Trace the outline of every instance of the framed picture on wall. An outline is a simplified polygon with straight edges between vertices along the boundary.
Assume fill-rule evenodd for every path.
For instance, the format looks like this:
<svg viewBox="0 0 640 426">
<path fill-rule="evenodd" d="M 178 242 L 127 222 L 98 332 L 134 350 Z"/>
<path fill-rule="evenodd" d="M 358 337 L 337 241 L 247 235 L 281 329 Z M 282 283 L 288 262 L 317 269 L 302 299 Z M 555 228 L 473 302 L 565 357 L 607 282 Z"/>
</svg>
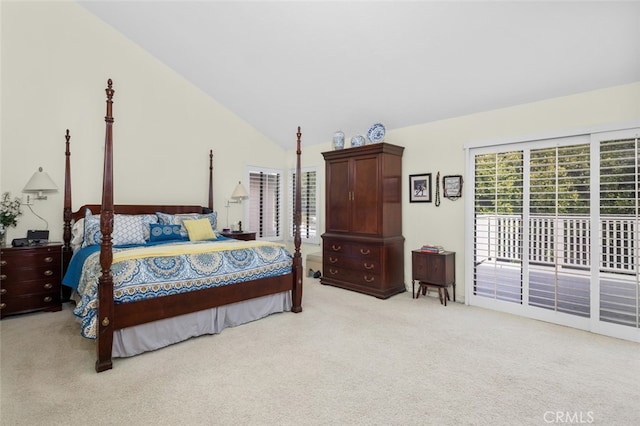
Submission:
<svg viewBox="0 0 640 426">
<path fill-rule="evenodd" d="M 409 176 L 410 202 L 432 202 L 432 173 L 424 173 L 422 174 L 414 174 Z"/>
<path fill-rule="evenodd" d="M 462 190 L 463 180 L 461 175 L 451 175 L 443 177 L 443 195 L 447 198 L 451 199 L 455 199 L 460 198 L 462 194 Z"/>
</svg>

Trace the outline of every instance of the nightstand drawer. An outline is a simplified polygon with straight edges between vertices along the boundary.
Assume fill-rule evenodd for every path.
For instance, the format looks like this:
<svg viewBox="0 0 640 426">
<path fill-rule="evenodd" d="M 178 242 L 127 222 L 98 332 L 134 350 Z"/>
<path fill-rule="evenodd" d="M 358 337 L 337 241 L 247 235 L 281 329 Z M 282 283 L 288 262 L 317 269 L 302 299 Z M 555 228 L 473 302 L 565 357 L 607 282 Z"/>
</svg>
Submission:
<svg viewBox="0 0 640 426">
<path fill-rule="evenodd" d="M 61 262 L 61 249 L 59 245 L 57 250 L 52 248 L 43 246 L 42 248 L 23 248 L 15 249 L 3 248 L 1 253 L 0 266 L 1 270 L 26 269 L 35 266 L 39 266 L 56 265 Z"/>
<path fill-rule="evenodd" d="M 9 283 L 20 282 L 41 279 L 49 279 L 59 281 L 61 280 L 60 271 L 60 266 L 56 264 L 57 265 L 53 265 L 34 267 L 30 269 L 24 268 L 2 268 L 0 271 L 0 283 L 3 287 Z"/>
<path fill-rule="evenodd" d="M 5 298 L 20 296 L 50 293 L 54 293 L 59 290 L 59 279 L 55 280 L 41 280 L 25 281 L 3 282 L 0 286 L 0 297 Z"/>
<path fill-rule="evenodd" d="M 59 293 L 54 293 L 38 295 L 34 295 L 9 298 L 0 297 L 0 318 L 9 315 L 44 310 L 59 311 L 61 308 L 60 294 Z"/>
</svg>

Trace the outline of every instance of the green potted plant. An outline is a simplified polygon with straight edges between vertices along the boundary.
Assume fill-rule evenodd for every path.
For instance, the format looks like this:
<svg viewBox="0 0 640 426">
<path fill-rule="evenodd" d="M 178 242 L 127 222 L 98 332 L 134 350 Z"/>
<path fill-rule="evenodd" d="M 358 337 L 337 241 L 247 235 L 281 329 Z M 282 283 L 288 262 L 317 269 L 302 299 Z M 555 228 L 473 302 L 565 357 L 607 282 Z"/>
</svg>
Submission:
<svg viewBox="0 0 640 426">
<path fill-rule="evenodd" d="M 23 213 L 20 209 L 21 204 L 21 200 L 17 197 L 12 200 L 9 192 L 4 192 L 0 204 L 0 246 L 4 246 L 6 241 L 6 235 L 9 227 L 14 227 L 18 224 L 17 218 Z"/>
</svg>

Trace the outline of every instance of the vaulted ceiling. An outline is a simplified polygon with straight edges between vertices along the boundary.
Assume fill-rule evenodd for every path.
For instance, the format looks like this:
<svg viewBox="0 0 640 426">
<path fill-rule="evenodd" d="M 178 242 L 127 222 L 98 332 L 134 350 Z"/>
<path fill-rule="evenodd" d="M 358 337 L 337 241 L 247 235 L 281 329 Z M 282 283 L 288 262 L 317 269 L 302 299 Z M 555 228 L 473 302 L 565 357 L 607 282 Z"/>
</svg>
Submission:
<svg viewBox="0 0 640 426">
<path fill-rule="evenodd" d="M 303 126 L 305 144 L 327 143 L 338 128 L 348 136 L 365 133 L 372 123 L 381 122 L 391 129 L 640 81 L 640 2 L 584 2 L 384 1 L 93 1 L 79 3 L 283 147 L 293 148 L 296 126 Z"/>
</svg>

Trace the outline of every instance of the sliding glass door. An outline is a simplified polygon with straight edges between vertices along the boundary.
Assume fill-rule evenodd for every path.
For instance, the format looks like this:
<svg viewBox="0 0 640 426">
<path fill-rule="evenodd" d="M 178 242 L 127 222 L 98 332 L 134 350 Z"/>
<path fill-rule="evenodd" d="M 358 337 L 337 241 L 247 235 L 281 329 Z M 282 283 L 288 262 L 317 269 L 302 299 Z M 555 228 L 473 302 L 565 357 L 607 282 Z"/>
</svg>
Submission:
<svg viewBox="0 0 640 426">
<path fill-rule="evenodd" d="M 472 280 L 467 296 L 471 304 L 488 307 L 561 324 L 640 341 L 640 301 L 638 265 L 640 257 L 640 155 L 636 129 L 614 134 L 593 134 L 469 149 L 470 176 L 473 182 L 468 200 L 474 202 L 466 222 L 472 227 L 470 250 L 474 254 L 468 258 L 466 267 Z"/>
<path fill-rule="evenodd" d="M 523 151 L 492 152 L 478 154 L 474 157 L 475 169 L 474 244 L 474 273 L 473 294 L 486 298 L 521 304 L 523 293 L 522 280 L 523 258 L 523 172 Z"/>
<path fill-rule="evenodd" d="M 528 282 L 529 305 L 541 308 L 583 317 L 590 317 L 590 283 L 591 279 L 589 251 L 590 235 L 590 143 L 581 143 L 530 150 L 529 172 L 530 182 L 528 194 L 529 202 L 529 218 L 527 222 L 529 229 L 529 261 Z"/>
<path fill-rule="evenodd" d="M 615 140 L 599 140 L 600 180 L 599 228 L 597 239 L 599 252 L 597 264 L 600 272 L 599 289 L 599 317 L 601 321 L 638 328 L 640 319 L 638 297 L 639 284 L 638 280 L 639 240 L 638 224 L 639 216 L 639 150 L 637 138 L 626 138 Z"/>
</svg>

